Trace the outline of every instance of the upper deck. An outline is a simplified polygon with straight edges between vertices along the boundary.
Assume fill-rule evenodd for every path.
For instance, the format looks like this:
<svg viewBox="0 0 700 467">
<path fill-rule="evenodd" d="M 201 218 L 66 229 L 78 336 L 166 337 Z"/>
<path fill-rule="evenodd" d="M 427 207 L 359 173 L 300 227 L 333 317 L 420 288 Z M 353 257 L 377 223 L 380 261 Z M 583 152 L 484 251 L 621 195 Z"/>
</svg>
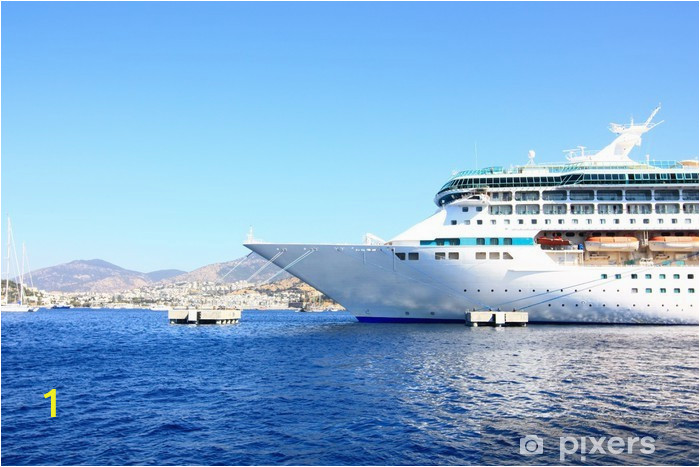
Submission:
<svg viewBox="0 0 700 467">
<path fill-rule="evenodd" d="M 568 151 L 567 162 L 558 163 L 534 164 L 534 152 L 530 151 L 530 160 L 528 164 L 506 168 L 498 166 L 475 170 L 465 170 L 454 175 L 437 193 L 434 200 L 437 205 L 441 206 L 460 198 L 474 189 L 493 188 L 531 188 L 554 187 L 574 185 L 624 185 L 698 184 L 698 160 L 670 161 L 653 161 L 637 162 L 628 157 L 633 147 L 641 144 L 641 135 L 660 124 L 650 122 L 659 110 L 658 106 L 649 118 L 642 124 L 631 123 L 627 125 L 611 124 L 609 129 L 618 135 L 613 142 L 600 151 L 587 151 L 582 147 Z"/>
</svg>

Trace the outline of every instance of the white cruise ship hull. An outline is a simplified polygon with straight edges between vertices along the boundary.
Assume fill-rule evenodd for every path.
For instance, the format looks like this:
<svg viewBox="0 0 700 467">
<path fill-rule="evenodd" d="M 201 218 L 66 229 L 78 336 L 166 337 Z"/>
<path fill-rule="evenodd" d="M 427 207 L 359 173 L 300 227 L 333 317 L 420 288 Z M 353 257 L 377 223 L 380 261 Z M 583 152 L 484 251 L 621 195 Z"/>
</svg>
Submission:
<svg viewBox="0 0 700 467">
<path fill-rule="evenodd" d="M 524 246 L 517 248 L 514 260 L 484 261 L 474 260 L 467 247 L 452 247 L 448 251 L 461 252 L 461 260 L 433 260 L 435 248 L 411 246 L 401 247 L 390 246 L 251 243 L 246 246 L 275 264 L 319 290 L 342 305 L 361 322 L 464 322 L 464 311 L 475 309 L 523 310 L 528 312 L 530 322 L 549 323 L 678 324 L 698 324 L 697 284 L 698 266 L 670 266 L 662 268 L 650 266 L 568 266 L 554 264 L 539 248 Z M 422 259 L 415 261 L 399 260 L 394 252 L 418 252 Z M 657 278 L 660 268 L 668 278 L 661 284 Z M 652 278 L 646 279 L 646 273 L 652 273 Z M 305 258 L 295 261 L 306 253 Z"/>
</svg>

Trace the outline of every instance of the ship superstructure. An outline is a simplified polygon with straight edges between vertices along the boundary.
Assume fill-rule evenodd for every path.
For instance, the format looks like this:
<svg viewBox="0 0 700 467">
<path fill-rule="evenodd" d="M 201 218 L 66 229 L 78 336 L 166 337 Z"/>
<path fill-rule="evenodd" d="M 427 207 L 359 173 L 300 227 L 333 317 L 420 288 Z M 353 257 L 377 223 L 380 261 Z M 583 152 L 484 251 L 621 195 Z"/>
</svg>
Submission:
<svg viewBox="0 0 700 467">
<path fill-rule="evenodd" d="M 528 164 L 508 168 L 496 167 L 458 172 L 437 193 L 434 200 L 439 208 L 433 215 L 386 242 L 373 238 L 361 245 L 293 244 L 250 243 L 246 246 L 338 301 L 361 321 L 463 321 L 466 309 L 528 310 L 531 322 L 698 324 L 698 160 L 637 162 L 628 157 L 633 148 L 641 144 L 641 136 L 659 124 L 652 121 L 659 108 L 643 124 L 611 124 L 610 130 L 618 136 L 612 143 L 596 153 L 581 148 L 569 151 L 567 161 L 559 164 L 535 164 L 532 150 Z"/>
</svg>

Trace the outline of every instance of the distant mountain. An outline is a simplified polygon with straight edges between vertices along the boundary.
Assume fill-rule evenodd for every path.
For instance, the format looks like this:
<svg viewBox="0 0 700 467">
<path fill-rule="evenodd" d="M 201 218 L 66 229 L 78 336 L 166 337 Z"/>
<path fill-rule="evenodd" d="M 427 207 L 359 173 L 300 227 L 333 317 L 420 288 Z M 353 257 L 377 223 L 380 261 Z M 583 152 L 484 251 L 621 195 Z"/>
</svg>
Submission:
<svg viewBox="0 0 700 467">
<path fill-rule="evenodd" d="M 159 282 L 192 282 L 197 281 L 222 282 L 234 282 L 247 279 L 267 262 L 256 254 L 252 254 L 245 259 L 241 258 L 230 261 L 208 265 L 189 272 L 174 269 L 162 270 L 145 273 L 125 269 L 101 259 L 79 260 L 33 271 L 32 275 L 34 286 L 46 291 L 75 292 L 94 292 L 113 293 L 137 288 Z M 255 277 L 255 281 L 264 281 L 281 270 L 273 264 L 269 264 L 259 275 Z M 273 279 L 277 281 L 292 277 L 284 271 Z M 240 265 L 231 271 L 238 264 Z"/>
<path fill-rule="evenodd" d="M 112 292 L 137 288 L 153 282 L 146 274 L 140 272 L 128 270 L 103 260 L 94 259 L 92 260 L 78 260 L 56 266 L 40 269 L 32 272 L 33 281 L 35 286 L 42 290 L 51 291 L 74 292 Z"/>
<path fill-rule="evenodd" d="M 179 275 L 166 280 L 168 282 L 186 282 L 203 281 L 216 282 L 221 281 L 229 283 L 246 280 L 267 263 L 267 260 L 254 253 L 247 257 L 225 262 L 207 265 L 185 274 Z M 254 281 L 265 281 L 281 270 L 275 264 L 270 264 L 254 278 Z M 292 277 L 289 273 L 283 272 L 274 278 L 275 281 L 286 279 Z"/>
<path fill-rule="evenodd" d="M 174 269 L 164 269 L 166 270 L 161 270 L 150 272 L 145 274 L 150 280 L 154 282 L 158 282 L 164 280 L 184 274 L 188 273 L 185 271 Z"/>
</svg>

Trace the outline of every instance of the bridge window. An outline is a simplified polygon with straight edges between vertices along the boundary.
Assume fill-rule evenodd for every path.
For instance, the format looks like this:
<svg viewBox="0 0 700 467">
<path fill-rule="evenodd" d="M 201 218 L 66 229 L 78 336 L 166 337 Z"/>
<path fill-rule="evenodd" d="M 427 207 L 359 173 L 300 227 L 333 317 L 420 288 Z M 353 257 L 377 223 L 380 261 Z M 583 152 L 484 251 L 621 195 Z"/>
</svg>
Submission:
<svg viewBox="0 0 700 467">
<path fill-rule="evenodd" d="M 479 245 L 485 245 L 485 239 L 483 238 L 477 238 L 476 240 L 476 244 Z"/>
<path fill-rule="evenodd" d="M 492 245 L 498 245 L 499 243 L 498 238 L 490 238 L 489 244 Z"/>
<path fill-rule="evenodd" d="M 413 253 L 408 253 L 408 260 L 419 260 L 419 253 L 415 252 L 411 252 Z"/>
<path fill-rule="evenodd" d="M 542 194 L 542 200 L 556 201 L 567 200 L 567 192 L 564 190 L 555 190 L 553 191 L 544 191 Z"/>
<path fill-rule="evenodd" d="M 512 260 L 513 258 L 513 257 L 510 253 L 506 252 L 504 252 L 503 255 L 503 259 L 506 260 Z"/>
<path fill-rule="evenodd" d="M 496 260 L 500 259 L 500 253 L 498 252 L 490 252 L 489 255 L 489 259 L 492 260 Z"/>
<path fill-rule="evenodd" d="M 651 190 L 627 190 L 625 196 L 626 200 L 631 201 L 646 201 L 651 200 Z"/>
<path fill-rule="evenodd" d="M 683 199 L 686 200 L 698 200 L 699 198 L 699 190 L 689 190 L 685 189 L 687 190 L 683 190 Z"/>
<path fill-rule="evenodd" d="M 594 198 L 594 194 L 593 190 L 571 190 L 569 194 L 571 200 L 593 200 Z"/>
<path fill-rule="evenodd" d="M 597 199 L 603 201 L 614 201 L 623 199 L 622 192 L 621 190 L 597 190 Z"/>
<path fill-rule="evenodd" d="M 469 211 L 469 207 L 462 207 L 462 212 L 467 212 Z"/>
<path fill-rule="evenodd" d="M 406 253 L 402 252 L 396 252 L 395 254 L 397 258 L 401 260 L 405 260 L 406 258 Z"/>
<path fill-rule="evenodd" d="M 518 201 L 534 201 L 539 200 L 540 196 L 539 197 L 539 192 L 533 191 L 516 191 L 515 194 L 515 200 Z"/>
<path fill-rule="evenodd" d="M 503 244 L 506 245 L 512 245 L 512 238 L 504 238 L 503 240 Z"/>
<path fill-rule="evenodd" d="M 475 257 L 478 260 L 485 260 L 486 258 L 486 253 L 484 252 L 476 252 Z"/>
<path fill-rule="evenodd" d="M 459 253 L 457 252 L 449 252 L 448 255 L 449 260 L 459 260 Z"/>
<path fill-rule="evenodd" d="M 445 252 L 436 252 L 435 255 L 435 260 L 445 260 L 446 258 L 446 256 Z"/>
<path fill-rule="evenodd" d="M 451 220 L 451 225 L 457 225 L 457 220 Z"/>
<path fill-rule="evenodd" d="M 655 206 L 656 213 L 665 214 L 676 214 L 680 212 L 680 208 L 679 204 L 664 203 L 660 203 Z"/>
<path fill-rule="evenodd" d="M 655 190 L 654 195 L 654 200 L 679 200 L 679 190 Z"/>
</svg>

